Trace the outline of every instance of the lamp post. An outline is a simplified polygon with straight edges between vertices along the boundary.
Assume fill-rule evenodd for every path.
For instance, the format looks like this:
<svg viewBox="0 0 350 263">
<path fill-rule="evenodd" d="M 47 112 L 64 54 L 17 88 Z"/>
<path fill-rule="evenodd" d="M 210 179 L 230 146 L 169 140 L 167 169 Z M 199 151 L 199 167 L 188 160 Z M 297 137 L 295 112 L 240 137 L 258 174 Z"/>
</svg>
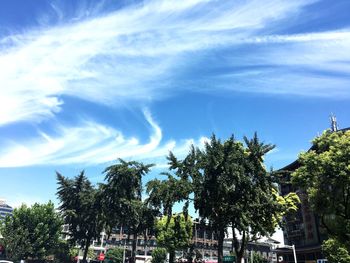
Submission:
<svg viewBox="0 0 350 263">
<path fill-rule="evenodd" d="M 293 250 L 294 262 L 297 263 L 296 251 L 295 250 L 295 245 L 293 244 L 292 246 L 286 245 L 283 246 L 286 248 L 288 248 Z"/>
<path fill-rule="evenodd" d="M 124 243 L 123 254 L 123 261 L 121 262 L 125 263 L 125 259 L 126 247 L 126 239 L 124 239 Z"/>
</svg>

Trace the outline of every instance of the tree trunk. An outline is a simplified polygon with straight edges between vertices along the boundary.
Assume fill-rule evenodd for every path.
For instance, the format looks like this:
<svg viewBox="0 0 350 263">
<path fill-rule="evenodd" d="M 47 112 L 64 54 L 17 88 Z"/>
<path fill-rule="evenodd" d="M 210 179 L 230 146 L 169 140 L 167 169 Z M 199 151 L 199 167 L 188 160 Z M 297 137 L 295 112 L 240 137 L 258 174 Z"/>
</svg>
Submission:
<svg viewBox="0 0 350 263">
<path fill-rule="evenodd" d="M 237 257 L 236 261 L 237 263 L 241 263 L 242 261 L 242 254 L 240 253 L 237 254 L 236 252 L 236 259 Z"/>
<path fill-rule="evenodd" d="M 175 251 L 169 251 L 169 263 L 174 263 L 175 257 Z"/>
<path fill-rule="evenodd" d="M 82 262 L 85 263 L 87 262 L 87 256 L 90 245 L 90 239 L 89 239 L 87 240 L 86 241 L 86 242 L 84 250 L 83 258 Z"/>
<path fill-rule="evenodd" d="M 225 233 L 224 229 L 220 229 L 219 231 L 218 242 L 218 263 L 222 263 L 223 261 L 223 245 Z"/>
<path fill-rule="evenodd" d="M 243 231 L 242 240 L 241 238 L 241 243 L 239 246 L 239 242 L 235 235 L 233 235 L 235 240 L 235 252 L 237 260 L 236 262 L 241 263 L 243 258 L 246 245 L 246 233 L 247 232 Z"/>
<path fill-rule="evenodd" d="M 146 229 L 144 235 L 144 255 L 147 256 L 147 249 L 148 235 L 148 229 Z"/>
<path fill-rule="evenodd" d="M 136 262 L 136 258 L 137 242 L 137 234 L 136 230 L 133 234 L 132 250 L 131 259 L 131 263 L 135 263 Z"/>
</svg>

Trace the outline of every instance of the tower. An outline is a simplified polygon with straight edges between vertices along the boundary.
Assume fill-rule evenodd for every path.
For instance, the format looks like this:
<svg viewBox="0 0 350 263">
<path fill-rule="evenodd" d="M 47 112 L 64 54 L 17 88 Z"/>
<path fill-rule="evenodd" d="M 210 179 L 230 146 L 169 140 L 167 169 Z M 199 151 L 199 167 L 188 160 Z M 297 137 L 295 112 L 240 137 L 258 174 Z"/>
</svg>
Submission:
<svg viewBox="0 0 350 263">
<path fill-rule="evenodd" d="M 331 112 L 330 118 L 331 124 L 331 128 L 332 132 L 334 132 L 338 131 L 339 128 L 337 123 L 336 116 L 332 113 Z"/>
</svg>

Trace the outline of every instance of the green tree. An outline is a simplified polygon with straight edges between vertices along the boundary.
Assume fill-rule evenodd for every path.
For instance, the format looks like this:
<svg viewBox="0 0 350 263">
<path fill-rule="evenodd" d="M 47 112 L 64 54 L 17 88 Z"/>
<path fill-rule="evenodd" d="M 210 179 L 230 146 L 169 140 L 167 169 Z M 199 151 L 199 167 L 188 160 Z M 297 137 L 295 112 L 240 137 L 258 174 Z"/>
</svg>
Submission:
<svg viewBox="0 0 350 263">
<path fill-rule="evenodd" d="M 70 263 L 72 258 L 70 254 L 71 248 L 71 244 L 65 240 L 60 239 L 56 245 L 56 246 L 53 252 L 54 258 L 53 263 Z"/>
<path fill-rule="evenodd" d="M 174 214 L 169 220 L 167 216 L 163 216 L 160 220 L 157 221 L 156 228 L 156 232 L 157 244 L 161 247 L 166 248 L 169 253 L 169 262 L 173 263 L 175 258 L 175 251 L 179 249 L 184 249 L 188 247 L 190 243 L 192 236 L 192 221 L 190 217 L 186 217 L 182 214 Z"/>
<path fill-rule="evenodd" d="M 252 263 L 268 263 L 268 260 L 266 259 L 260 254 L 256 252 L 253 252 L 253 259 Z"/>
<path fill-rule="evenodd" d="M 57 194 L 60 201 L 60 205 L 59 207 L 65 222 L 69 228 L 70 242 L 73 244 L 77 244 L 84 250 L 83 258 L 83 262 L 86 262 L 87 257 L 91 241 L 100 237 L 100 234 L 103 229 L 105 220 L 104 216 L 104 212 L 100 204 L 102 199 L 101 190 L 93 186 L 89 180 L 85 176 L 83 171 L 79 175 L 72 179 L 67 178 L 58 173 L 57 174 L 58 187 Z"/>
<path fill-rule="evenodd" d="M 323 252 L 329 263 L 346 263 L 350 262 L 350 255 L 346 246 L 335 239 L 328 239 L 323 243 L 322 248 Z"/>
<path fill-rule="evenodd" d="M 79 256 L 80 256 L 80 248 L 75 246 L 74 247 L 70 246 L 69 249 L 68 254 L 72 262 L 75 258 Z M 87 253 L 87 257 L 88 259 L 92 259 L 96 258 L 96 255 L 93 249 L 91 248 L 89 248 Z"/>
<path fill-rule="evenodd" d="M 150 181 L 146 184 L 147 188 L 148 200 L 149 204 L 157 210 L 162 212 L 162 214 L 168 216 L 168 219 L 170 219 L 172 214 L 174 204 L 183 201 L 185 201 L 183 212 L 186 217 L 188 214 L 189 201 L 189 196 L 192 191 L 192 185 L 188 178 L 183 178 L 180 173 L 179 175 L 180 169 L 174 169 L 176 174 L 172 174 L 169 172 L 163 173 L 161 174 L 167 176 L 167 179 L 164 180 L 154 179 Z M 171 152 L 168 158 L 170 162 L 175 158 Z M 173 169 L 170 169 L 171 172 Z"/>
<path fill-rule="evenodd" d="M 105 260 L 106 263 L 123 263 L 123 249 L 121 248 L 115 247 L 117 248 L 108 249 L 106 253 Z"/>
<path fill-rule="evenodd" d="M 129 162 L 119 159 L 118 163 L 110 166 L 105 169 L 105 177 L 106 183 L 103 187 L 104 205 L 107 212 L 106 216 L 109 228 L 111 228 L 117 225 L 121 225 L 128 228 L 129 234 L 133 235 L 132 244 L 132 254 L 131 261 L 135 262 L 137 239 L 139 234 L 143 234 L 146 242 L 147 240 L 147 230 L 153 227 L 155 218 L 159 213 L 157 209 L 155 209 L 149 204 L 148 199 L 143 199 L 142 196 L 143 190 L 142 177 L 148 173 L 153 165 L 151 164 L 145 165 L 142 163 L 133 161 Z"/>
<path fill-rule="evenodd" d="M 267 172 L 263 164 L 264 155 L 275 147 L 272 145 L 260 143 L 256 134 L 251 140 L 245 139 L 245 147 L 241 142 L 237 141 L 232 137 L 222 142 L 213 135 L 210 141 L 206 142 L 203 150 L 192 148 L 184 160 L 180 161 L 173 156 L 171 160 L 171 169 L 177 169 L 182 178 L 190 181 L 192 185 L 195 209 L 199 212 L 199 216 L 218 234 L 218 262 L 221 263 L 223 259 L 223 243 L 227 227 L 231 226 L 233 230 L 233 246 L 239 263 L 243 255 L 247 242 L 263 235 L 268 235 L 273 233 L 277 223 L 283 214 L 292 209 L 289 205 L 297 206 L 292 202 L 297 200 L 296 196 L 287 200 L 277 195 L 274 174 Z M 238 232 L 243 237 L 240 241 L 237 236 Z"/>
<path fill-rule="evenodd" d="M 345 131 L 333 132 L 327 131 L 313 140 L 313 145 L 310 151 L 301 153 L 298 160 L 301 166 L 292 174 L 292 182 L 307 193 L 308 200 L 312 209 L 320 218 L 321 224 L 326 229 L 327 234 L 345 247 L 349 253 L 350 249 L 350 131 Z M 327 249 L 333 241 L 329 241 L 330 243 L 326 245 Z"/>
<path fill-rule="evenodd" d="M 152 252 L 152 263 L 165 263 L 167 258 L 167 250 L 165 248 L 157 247 Z"/>
<path fill-rule="evenodd" d="M 53 203 L 49 202 L 48 204 L 37 204 L 37 203 L 30 207 L 23 205 L 19 208 L 13 210 L 13 216 L 7 216 L 2 223 L 2 231 L 3 241 L 6 248 L 7 256 L 16 261 L 22 259 L 26 259 L 30 258 L 40 261 L 44 261 L 47 256 L 53 253 L 59 240 L 59 236 L 62 228 L 62 220 L 58 213 L 55 211 Z"/>
<path fill-rule="evenodd" d="M 259 141 L 256 132 L 251 140 L 244 136 L 245 147 L 243 158 L 241 162 L 240 173 L 235 173 L 232 178 L 234 182 L 232 186 L 236 188 L 230 191 L 231 200 L 232 204 L 230 208 L 232 212 L 231 220 L 231 224 L 233 235 L 233 249 L 237 257 L 237 262 L 240 262 L 243 257 L 248 242 L 257 240 L 262 236 L 268 236 L 274 233 L 275 229 L 281 222 L 284 215 L 297 211 L 297 205 L 300 201 L 298 197 L 295 193 L 291 193 L 284 197 L 279 195 L 276 186 L 278 179 L 273 172 L 268 173 L 263 163 L 265 155 L 276 146 L 269 144 L 265 144 Z M 238 239 L 237 233 L 241 234 L 241 240 Z"/>
</svg>

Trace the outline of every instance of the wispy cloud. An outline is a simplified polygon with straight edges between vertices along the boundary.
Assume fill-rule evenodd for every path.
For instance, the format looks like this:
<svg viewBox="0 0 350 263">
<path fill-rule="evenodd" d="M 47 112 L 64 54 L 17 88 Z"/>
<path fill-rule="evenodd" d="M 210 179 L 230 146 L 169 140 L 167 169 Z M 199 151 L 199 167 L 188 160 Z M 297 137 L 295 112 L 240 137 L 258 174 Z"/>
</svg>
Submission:
<svg viewBox="0 0 350 263">
<path fill-rule="evenodd" d="M 44 26 L 16 34 L 8 35 L 0 40 L 0 126 L 23 121 L 32 122 L 48 121 L 65 108 L 65 98 L 72 97 L 113 108 L 135 103 L 143 106 L 179 92 L 190 90 L 210 92 L 244 92 L 350 98 L 350 28 L 344 28 L 330 31 L 286 34 L 280 34 L 286 21 L 293 18 L 316 0 L 266 0 L 262 9 L 260 0 L 240 1 L 220 1 L 202 0 L 176 1 L 152 0 L 125 6 L 113 12 L 98 13 L 103 2 L 96 9 L 82 5 L 74 16 L 67 21 L 64 9 L 57 4 L 52 5 L 53 12 L 59 21 L 55 26 L 49 26 L 50 17 L 43 17 L 40 22 Z M 152 130 L 148 142 L 141 142 L 135 137 L 125 137 L 118 128 L 100 124 L 97 120 L 89 119 L 70 127 L 58 126 L 56 136 L 43 131 L 37 136 L 23 143 L 1 141 L 0 166 L 17 166 L 41 164 L 102 163 L 119 158 L 147 158 L 157 160 L 171 150 L 184 153 L 192 142 L 200 145 L 199 141 L 190 140 L 162 142 L 162 130 L 146 111 L 145 116 Z"/>
<path fill-rule="evenodd" d="M 166 163 L 165 157 L 170 150 L 180 156 L 184 155 L 188 151 L 191 144 L 202 145 L 206 138 L 202 138 L 197 141 L 190 139 L 184 140 L 179 143 L 172 141 L 161 143 L 162 139 L 162 130 L 154 120 L 149 112 L 145 110 L 144 115 L 152 130 L 149 136 L 148 142 L 142 143 L 135 137 L 130 137 L 126 138 L 121 132 L 108 126 L 91 121 L 85 121 L 78 126 L 74 127 L 57 126 L 58 135 L 52 136 L 44 132 L 40 132 L 40 136 L 30 141 L 24 142 L 8 142 L 2 145 L 0 153 L 0 167 L 16 167 L 38 165 L 57 165 L 78 164 L 91 165 L 102 164 L 113 161 L 119 158 L 142 160 L 147 160 L 159 164 Z"/>
<path fill-rule="evenodd" d="M 15 35 L 10 35 L 0 40 L 0 68 L 1 72 L 0 125 L 16 121 L 39 121 L 45 118 L 51 118 L 65 106 L 62 96 L 71 96 L 97 103 L 116 106 L 132 101 L 153 101 L 185 89 L 203 89 L 196 82 L 195 72 L 191 78 L 183 76 L 185 72 L 194 72 L 192 67 L 200 56 L 214 50 L 231 48 L 227 55 L 232 57 L 233 61 L 222 60 L 221 68 L 229 68 L 233 63 L 239 65 L 275 65 L 299 67 L 306 66 L 312 69 L 321 67 L 327 69 L 333 66 L 337 69 L 346 70 L 337 61 L 349 60 L 349 31 L 316 33 L 297 35 L 264 35 L 270 30 L 271 22 L 281 21 L 301 11 L 303 7 L 314 2 L 310 0 L 296 1 L 268 0 L 264 2 L 264 8 L 261 8 L 261 1 L 190 1 L 148 1 L 123 8 L 108 14 L 87 18 L 79 22 L 66 21 L 51 28 L 47 26 Z M 299 83 L 290 83 L 279 91 L 277 87 L 280 83 L 281 74 L 274 74 L 266 68 L 258 70 L 246 69 L 243 75 L 241 70 L 215 76 L 215 82 L 208 81 L 212 90 L 220 88 L 240 91 L 330 96 L 328 82 L 333 81 L 333 77 L 306 76 L 308 86 L 301 88 Z M 348 82 L 343 79 L 338 81 L 339 92 L 350 95 L 344 86 Z M 64 11 L 54 4 L 53 10 L 62 19 Z M 241 52 L 240 48 L 248 45 L 257 45 L 249 48 L 249 52 Z M 289 80 L 295 77 L 293 71 L 285 73 Z M 265 47 L 270 44 L 274 46 L 273 50 Z M 230 85 L 233 81 L 238 85 Z M 314 80 L 316 84 L 308 83 Z M 205 80 L 206 76 L 200 76 Z"/>
</svg>

